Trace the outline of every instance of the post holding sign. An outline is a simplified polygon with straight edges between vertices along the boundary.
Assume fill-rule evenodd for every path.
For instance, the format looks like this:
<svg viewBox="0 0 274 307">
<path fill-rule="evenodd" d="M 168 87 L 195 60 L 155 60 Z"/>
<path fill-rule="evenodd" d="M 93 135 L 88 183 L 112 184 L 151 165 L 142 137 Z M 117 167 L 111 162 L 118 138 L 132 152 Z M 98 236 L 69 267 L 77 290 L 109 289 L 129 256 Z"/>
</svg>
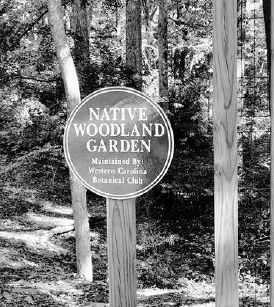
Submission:
<svg viewBox="0 0 274 307">
<path fill-rule="evenodd" d="M 64 142 L 65 157 L 70 168 L 74 174 L 86 188 L 108 199 L 107 204 L 107 220 L 108 230 L 107 234 L 108 248 L 109 288 L 110 307 L 120 306 L 124 307 L 137 306 L 135 261 L 136 255 L 135 198 L 148 191 L 159 182 L 168 170 L 173 156 L 174 146 L 174 138 L 170 123 L 163 110 L 141 92 L 126 87 L 112 87 L 97 91 L 86 97 L 72 112 L 65 127 Z"/>
<path fill-rule="evenodd" d="M 168 170 L 173 156 L 174 146 L 174 139 L 172 129 L 169 121 L 163 110 L 155 103 L 142 93 L 133 89 L 122 87 L 110 87 L 95 92 L 85 98 L 72 112 L 65 127 L 64 142 L 65 157 L 70 168 L 75 175 L 86 188 L 106 198 L 125 199 L 137 197 L 148 191 L 158 183 Z"/>
</svg>

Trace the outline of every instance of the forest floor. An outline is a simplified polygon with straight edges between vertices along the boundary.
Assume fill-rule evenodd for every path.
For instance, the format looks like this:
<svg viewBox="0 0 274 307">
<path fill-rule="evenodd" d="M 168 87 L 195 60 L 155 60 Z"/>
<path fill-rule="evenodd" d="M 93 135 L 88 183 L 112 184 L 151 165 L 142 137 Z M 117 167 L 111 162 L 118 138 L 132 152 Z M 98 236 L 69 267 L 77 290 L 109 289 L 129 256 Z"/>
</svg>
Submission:
<svg viewBox="0 0 274 307">
<path fill-rule="evenodd" d="M 93 254 L 94 272 L 94 283 L 89 283 L 76 276 L 75 269 L 74 246 L 73 248 L 74 235 L 72 231 L 54 236 L 50 232 L 57 227 L 64 227 L 73 224 L 72 211 L 69 206 L 55 205 L 49 202 L 39 202 L 39 212 L 31 211 L 12 219 L 2 219 L 0 226 L 0 242 L 1 246 L 0 255 L 0 306 L 105 306 L 108 300 L 108 287 L 106 277 L 106 257 L 105 229 L 91 232 L 91 244 L 97 252 Z M 214 286 L 212 282 L 204 282 L 195 281 L 190 278 L 185 278 L 180 280 L 181 286 L 176 289 L 160 289 L 156 287 L 138 289 L 138 298 L 139 306 L 214 306 Z M 242 306 L 267 306 L 267 296 L 265 287 L 257 286 L 256 299 L 254 296 L 255 290 L 246 286 L 246 295 L 242 302 Z"/>
<path fill-rule="evenodd" d="M 90 283 L 76 276 L 74 250 L 74 235 L 73 231 L 53 236 L 51 230 L 57 227 L 65 227 L 73 224 L 72 209 L 68 206 L 55 205 L 47 201 L 39 203 L 39 212 L 33 210 L 15 218 L 2 219 L 0 226 L 0 242 L 1 246 L 0 255 L 0 306 L 100 306 L 104 307 L 108 300 L 107 269 L 106 265 L 107 257 L 105 228 L 91 232 L 91 244 L 97 252 L 93 254 L 94 274 L 94 282 Z M 214 306 L 214 284 L 201 283 L 186 279 L 181 281 L 183 287 L 176 289 L 160 289 L 156 287 L 137 289 L 139 306 Z"/>
<path fill-rule="evenodd" d="M 107 306 L 108 300 L 107 265 L 107 254 L 105 212 L 105 200 L 95 197 L 88 202 L 91 225 L 90 238 L 94 270 L 94 282 L 88 282 L 76 275 L 76 265 L 74 241 L 74 230 L 57 234 L 53 230 L 69 227 L 73 224 L 72 208 L 66 198 L 56 194 L 56 188 L 60 193 L 67 194 L 58 185 L 59 180 L 56 175 L 54 182 L 40 176 L 31 175 L 32 181 L 28 180 L 29 171 L 21 169 L 21 173 L 18 169 L 9 173 L 1 174 L 0 203 L 0 306 L 65 306 L 70 307 L 77 306 L 102 307 Z M 214 299 L 214 236 L 212 232 L 204 230 L 199 233 L 195 229 L 184 235 L 163 231 L 163 225 L 158 226 L 154 221 L 137 221 L 137 250 L 138 306 L 156 307 L 161 306 L 201 306 L 206 307 L 215 306 Z M 269 306 L 269 294 L 266 282 L 257 282 L 259 277 L 251 276 L 248 269 L 240 273 L 240 306 Z M 37 181 L 41 186 L 37 187 Z"/>
</svg>

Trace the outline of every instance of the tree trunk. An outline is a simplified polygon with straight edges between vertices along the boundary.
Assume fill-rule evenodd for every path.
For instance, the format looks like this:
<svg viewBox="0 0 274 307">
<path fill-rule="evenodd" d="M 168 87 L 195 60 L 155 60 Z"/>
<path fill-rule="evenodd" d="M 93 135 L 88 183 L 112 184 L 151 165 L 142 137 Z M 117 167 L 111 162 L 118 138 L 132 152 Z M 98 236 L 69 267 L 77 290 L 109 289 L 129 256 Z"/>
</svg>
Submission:
<svg viewBox="0 0 274 307">
<path fill-rule="evenodd" d="M 80 86 L 82 97 L 87 95 L 94 90 L 93 86 L 94 82 L 89 82 L 92 80 L 91 75 L 90 51 L 89 40 L 89 20 L 87 2 L 86 0 L 74 0 L 73 5 L 72 28 L 74 39 L 74 56 L 77 73 L 79 77 Z"/>
<path fill-rule="evenodd" d="M 62 16 L 61 0 L 48 0 L 49 20 L 53 37 L 56 47 L 57 56 L 60 64 L 64 84 L 65 88 L 68 107 L 69 114 L 77 104 L 80 103 L 80 95 L 78 79 L 67 41 Z M 71 172 L 70 173 L 71 192 L 75 229 L 76 252 L 77 264 L 77 268 L 78 274 L 91 281 L 93 272 L 92 267 L 90 245 L 89 229 L 86 200 L 86 190 Z"/>
<path fill-rule="evenodd" d="M 267 68 L 268 72 L 269 82 L 268 84 L 271 84 L 271 0 L 263 0 L 263 12 L 264 16 L 265 32 L 266 41 L 267 53 Z M 270 98 L 270 86 L 268 86 L 268 92 Z M 269 110 L 271 113 L 271 108 L 269 105 Z"/>
<path fill-rule="evenodd" d="M 127 78 L 127 85 L 136 89 L 141 90 L 142 86 L 142 47 L 141 24 L 141 7 L 140 0 L 127 0 L 126 3 L 126 56 Z"/>
<path fill-rule="evenodd" d="M 263 0 L 263 12 L 264 16 L 265 32 L 266 41 L 267 53 L 267 62 L 268 72 L 270 75 L 271 55 L 271 0 Z"/>
<path fill-rule="evenodd" d="M 238 197 L 237 192 L 238 188 L 237 157 L 237 84 L 236 76 L 237 59 L 237 0 L 214 0 L 213 18 L 214 16 L 213 32 L 214 78 L 213 126 L 214 130 L 214 167 L 215 171 L 214 182 L 215 222 L 215 268 L 216 298 L 215 303 L 217 307 L 222 307 L 231 306 L 235 307 L 239 306 L 238 289 Z"/>
<path fill-rule="evenodd" d="M 271 78 L 270 91 L 271 97 L 270 95 L 271 115 L 271 186 L 270 190 L 271 194 L 270 207 L 270 234 L 271 238 L 270 242 L 270 306 L 274 306 L 274 83 L 273 85 L 274 79 L 274 65 L 271 65 Z M 274 58 L 274 6 L 271 5 L 271 35 L 271 61 L 273 64 Z"/>
<path fill-rule="evenodd" d="M 167 28 L 168 24 L 167 19 L 167 9 L 165 0 L 159 0 L 159 6 L 158 29 L 158 39 L 159 61 L 159 88 L 160 104 L 166 112 L 168 109 L 168 51 Z"/>
</svg>

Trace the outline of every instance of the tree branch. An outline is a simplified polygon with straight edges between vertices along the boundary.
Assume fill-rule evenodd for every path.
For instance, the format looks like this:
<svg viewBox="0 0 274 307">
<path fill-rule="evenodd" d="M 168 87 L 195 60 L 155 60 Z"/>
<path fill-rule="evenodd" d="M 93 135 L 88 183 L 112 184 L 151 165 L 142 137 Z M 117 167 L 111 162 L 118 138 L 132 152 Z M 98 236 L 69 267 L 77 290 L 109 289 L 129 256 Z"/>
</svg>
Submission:
<svg viewBox="0 0 274 307">
<path fill-rule="evenodd" d="M 10 48 L 11 49 L 13 49 L 28 32 L 41 20 L 48 11 L 48 9 L 47 9 L 38 17 L 26 28 L 12 45 Z"/>
<path fill-rule="evenodd" d="M 18 76 L 17 78 L 25 80 L 29 80 L 39 82 L 44 82 L 49 83 L 56 82 L 57 80 L 56 78 L 52 79 L 42 79 L 31 77 L 22 76 Z"/>
<path fill-rule="evenodd" d="M 7 10 L 8 12 L 10 5 L 11 7 L 11 0 L 10 0 L 6 3 L 4 3 L 0 9 L 0 16 L 1 16 L 6 13 L 7 13 Z"/>
<path fill-rule="evenodd" d="M 169 19 L 175 23 L 175 24 L 181 26 L 179 25 L 183 25 L 197 30 L 198 28 L 199 30 L 202 26 L 199 25 L 197 26 L 192 25 L 188 23 L 184 22 L 180 20 L 176 20 L 171 17 L 168 17 L 168 19 Z"/>
<path fill-rule="evenodd" d="M 157 10 L 157 6 L 155 6 L 153 10 L 149 16 L 149 21 L 153 21 L 152 20 Z"/>
<path fill-rule="evenodd" d="M 12 45 L 10 48 L 11 49 L 13 49 L 20 41 L 34 26 L 48 13 L 48 9 L 44 9 L 46 10 L 38 16 L 34 21 L 30 23 L 24 31 L 23 31 Z M 72 0 L 68 0 L 63 3 L 64 6 L 70 3 L 71 1 Z"/>
<path fill-rule="evenodd" d="M 59 226 L 54 228 L 50 230 L 49 234 L 48 232 L 48 237 L 50 237 L 61 234 L 66 233 L 72 231 L 76 230 L 75 229 L 74 224 L 70 225 L 62 226 Z"/>
<path fill-rule="evenodd" d="M 52 83 L 57 81 L 57 79 L 56 78 L 50 79 L 41 79 L 33 77 L 23 76 L 22 77 L 19 73 L 18 75 L 15 75 L 9 76 L 5 82 L 7 83 L 11 83 L 10 82 L 20 79 L 18 80 L 28 80 L 38 82 Z"/>
</svg>

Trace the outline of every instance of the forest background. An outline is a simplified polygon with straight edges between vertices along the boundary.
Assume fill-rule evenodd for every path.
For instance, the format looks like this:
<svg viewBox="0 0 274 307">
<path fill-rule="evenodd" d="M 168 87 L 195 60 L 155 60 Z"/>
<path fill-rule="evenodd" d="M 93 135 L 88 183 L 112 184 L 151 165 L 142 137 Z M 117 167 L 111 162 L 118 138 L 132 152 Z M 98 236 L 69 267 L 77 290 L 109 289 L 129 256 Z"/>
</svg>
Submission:
<svg viewBox="0 0 274 307">
<path fill-rule="evenodd" d="M 170 169 L 160 184 L 148 193 L 137 199 L 137 270 L 139 303 L 155 306 L 210 306 L 214 301 L 214 238 L 212 100 L 212 3 L 208 1 L 180 0 L 164 1 L 160 0 L 124 1 L 75 1 L 62 2 L 66 37 L 78 75 L 82 98 L 99 88 L 124 85 L 138 88 L 163 106 L 171 121 L 175 137 L 175 155 Z M 88 209 L 82 221 L 89 224 L 88 246 L 91 262 L 82 266 L 73 223 L 78 209 L 74 206 L 72 211 L 71 184 L 62 146 L 63 131 L 69 107 L 65 89 L 49 19 L 48 5 L 45 1 L 23 0 L 2 0 L 0 4 L 0 53 L 1 57 L 0 70 L 0 178 L 1 207 L 0 242 L 0 306 L 91 306 L 92 302 L 108 303 L 106 232 L 106 207 L 104 199 L 88 191 L 83 207 Z M 242 306 L 267 306 L 269 298 L 269 180 L 270 160 L 269 79 L 270 63 L 268 51 L 270 47 L 270 1 L 238 0 L 238 58 L 237 62 L 238 94 L 239 206 L 239 281 Z M 129 15 L 134 20 L 132 29 L 127 28 Z M 132 56 L 137 60 L 132 65 Z M 129 6 L 131 2 L 138 8 Z"/>
</svg>

